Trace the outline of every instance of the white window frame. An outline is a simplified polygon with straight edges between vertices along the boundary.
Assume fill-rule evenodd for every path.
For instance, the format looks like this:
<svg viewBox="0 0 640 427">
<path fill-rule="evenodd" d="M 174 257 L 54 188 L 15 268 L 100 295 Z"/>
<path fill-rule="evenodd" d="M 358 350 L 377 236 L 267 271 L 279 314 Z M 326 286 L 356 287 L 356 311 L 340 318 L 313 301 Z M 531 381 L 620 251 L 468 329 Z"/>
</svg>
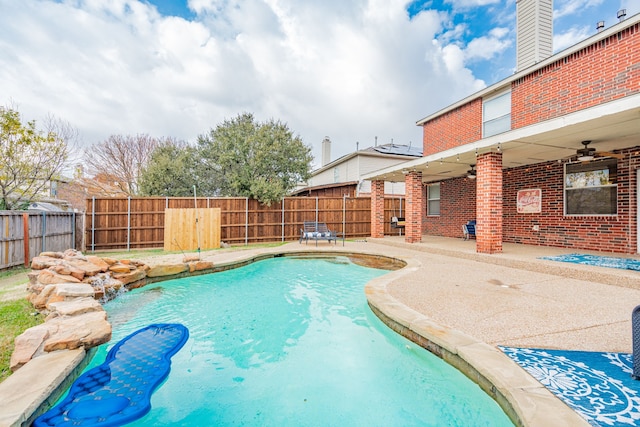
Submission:
<svg viewBox="0 0 640 427">
<path fill-rule="evenodd" d="M 441 210 L 440 204 L 441 198 L 441 186 L 439 182 L 437 183 L 427 184 L 427 216 L 434 216 L 432 217 L 440 216 Z M 431 207 L 432 202 L 436 202 L 436 200 L 438 205 L 438 209 L 437 213 L 433 213 Z M 438 188 L 438 192 L 437 197 L 432 197 L 431 189 L 436 187 Z"/>
<path fill-rule="evenodd" d="M 509 89 L 482 100 L 482 132 L 483 138 L 485 138 L 511 130 L 511 111 L 512 107 L 511 96 L 511 90 Z"/>
</svg>

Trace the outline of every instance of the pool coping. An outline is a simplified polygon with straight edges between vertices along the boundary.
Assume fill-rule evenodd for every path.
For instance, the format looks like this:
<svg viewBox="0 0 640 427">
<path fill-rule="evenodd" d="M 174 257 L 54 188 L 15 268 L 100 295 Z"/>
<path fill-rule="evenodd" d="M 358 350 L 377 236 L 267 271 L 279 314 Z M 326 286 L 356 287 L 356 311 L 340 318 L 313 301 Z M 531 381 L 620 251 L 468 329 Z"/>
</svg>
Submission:
<svg viewBox="0 0 640 427">
<path fill-rule="evenodd" d="M 406 258 L 407 266 L 374 279 L 365 285 L 366 298 L 373 312 L 388 326 L 401 335 L 431 352 L 456 368 L 477 384 L 498 403 L 515 425 L 524 427 L 535 426 L 591 426 L 588 422 L 496 347 L 480 341 L 460 331 L 439 324 L 431 320 L 426 316 L 408 307 L 393 297 L 387 290 L 387 286 L 395 281 L 401 280 L 403 276 L 419 271 L 422 264 L 416 259 Z"/>
<path fill-rule="evenodd" d="M 404 267 L 394 270 L 367 283 L 364 289 L 368 303 L 374 313 L 390 328 L 451 364 L 480 386 L 488 395 L 494 399 L 517 426 L 589 426 L 586 420 L 570 408 L 497 348 L 485 343 L 454 329 L 437 324 L 424 315 L 404 305 L 387 292 L 387 285 L 421 269 L 421 262 L 409 256 L 393 256 L 365 250 L 343 250 L 336 248 L 290 249 L 279 247 L 257 253 L 242 252 L 236 259 L 216 264 L 210 269 L 152 278 L 147 277 L 142 286 L 161 281 L 217 272 L 241 267 L 265 259 L 289 256 L 364 256 L 390 259 L 394 264 L 403 263 Z M 52 353 L 38 363 L 29 362 L 0 384 L 0 402 L 13 402 L 10 413 L 0 414 L 0 426 L 15 426 L 28 425 L 41 413 L 46 411 L 89 362 L 93 353 L 75 350 L 65 350 Z M 44 364 L 48 375 L 41 375 Z"/>
</svg>

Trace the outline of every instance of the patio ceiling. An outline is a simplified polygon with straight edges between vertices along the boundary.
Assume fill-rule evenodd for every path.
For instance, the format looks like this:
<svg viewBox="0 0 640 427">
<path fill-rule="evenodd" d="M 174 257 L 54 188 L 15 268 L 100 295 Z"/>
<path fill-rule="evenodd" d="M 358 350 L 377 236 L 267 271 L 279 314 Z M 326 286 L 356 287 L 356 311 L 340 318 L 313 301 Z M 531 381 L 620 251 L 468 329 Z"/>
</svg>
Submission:
<svg viewBox="0 0 640 427">
<path fill-rule="evenodd" d="M 570 161 L 578 148 L 583 148 L 581 141 L 588 140 L 592 141 L 589 146 L 599 151 L 611 152 L 640 145 L 640 93 L 551 120 L 503 133 L 468 144 L 380 170 L 364 175 L 362 179 L 404 182 L 404 173 L 411 170 L 422 172 L 423 182 L 432 182 L 466 175 L 471 165 L 476 163 L 476 155 L 499 151 L 503 152 L 503 168 L 510 168 L 550 161 Z"/>
</svg>

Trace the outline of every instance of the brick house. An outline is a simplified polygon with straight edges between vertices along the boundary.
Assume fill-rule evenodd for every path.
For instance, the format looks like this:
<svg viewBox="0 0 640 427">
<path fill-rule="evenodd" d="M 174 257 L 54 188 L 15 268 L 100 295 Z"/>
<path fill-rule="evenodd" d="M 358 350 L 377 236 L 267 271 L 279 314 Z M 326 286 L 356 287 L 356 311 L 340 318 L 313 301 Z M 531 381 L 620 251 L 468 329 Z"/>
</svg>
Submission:
<svg viewBox="0 0 640 427">
<path fill-rule="evenodd" d="M 518 71 L 509 77 L 418 121 L 423 130 L 423 157 L 365 175 L 372 182 L 372 237 L 382 237 L 384 220 L 380 206 L 382 181 L 404 181 L 407 189 L 405 241 L 418 242 L 426 235 L 461 237 L 461 226 L 471 219 L 477 220 L 476 251 L 483 253 L 499 253 L 504 242 L 626 253 L 640 253 L 639 227 L 640 171 L 640 14 L 625 19 L 566 50 L 550 55 L 552 0 L 521 0 L 518 4 Z M 535 34 L 539 41 L 533 44 L 519 38 L 523 28 L 543 28 Z M 521 46 L 538 46 L 532 52 Z"/>
</svg>

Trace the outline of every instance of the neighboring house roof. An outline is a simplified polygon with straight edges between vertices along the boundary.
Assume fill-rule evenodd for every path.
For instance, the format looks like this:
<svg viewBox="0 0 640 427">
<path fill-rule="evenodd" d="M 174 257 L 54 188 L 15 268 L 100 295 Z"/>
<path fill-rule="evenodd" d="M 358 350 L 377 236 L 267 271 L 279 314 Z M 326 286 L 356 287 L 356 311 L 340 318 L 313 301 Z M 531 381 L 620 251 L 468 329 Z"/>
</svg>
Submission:
<svg viewBox="0 0 640 427">
<path fill-rule="evenodd" d="M 410 145 L 397 145 L 392 143 L 371 147 L 353 152 L 343 156 L 313 171 L 312 172 L 312 176 L 316 175 L 328 169 L 332 168 L 353 158 L 359 156 L 365 156 L 386 158 L 395 159 L 405 159 L 409 160 L 413 158 L 418 158 L 422 157 L 422 147 L 413 147 Z"/>
<path fill-rule="evenodd" d="M 388 144 L 372 147 L 364 151 L 371 150 L 385 154 L 399 155 L 419 157 L 422 157 L 423 154 L 422 147 L 414 147 L 410 145 L 409 146 L 403 145 Z"/>
<path fill-rule="evenodd" d="M 44 202 L 33 202 L 29 205 L 28 210 L 34 210 L 54 212 L 63 212 L 64 210 L 59 206 L 52 203 Z M 65 201 L 62 201 L 67 205 L 69 204 Z"/>
<path fill-rule="evenodd" d="M 335 188 L 353 186 L 355 186 L 359 183 L 356 181 L 350 181 L 348 182 L 344 182 L 328 184 L 321 185 L 315 186 L 311 186 L 297 189 L 292 192 L 291 195 L 294 196 L 298 195 L 312 191 L 316 191 L 325 189 L 330 188 Z"/>
</svg>

